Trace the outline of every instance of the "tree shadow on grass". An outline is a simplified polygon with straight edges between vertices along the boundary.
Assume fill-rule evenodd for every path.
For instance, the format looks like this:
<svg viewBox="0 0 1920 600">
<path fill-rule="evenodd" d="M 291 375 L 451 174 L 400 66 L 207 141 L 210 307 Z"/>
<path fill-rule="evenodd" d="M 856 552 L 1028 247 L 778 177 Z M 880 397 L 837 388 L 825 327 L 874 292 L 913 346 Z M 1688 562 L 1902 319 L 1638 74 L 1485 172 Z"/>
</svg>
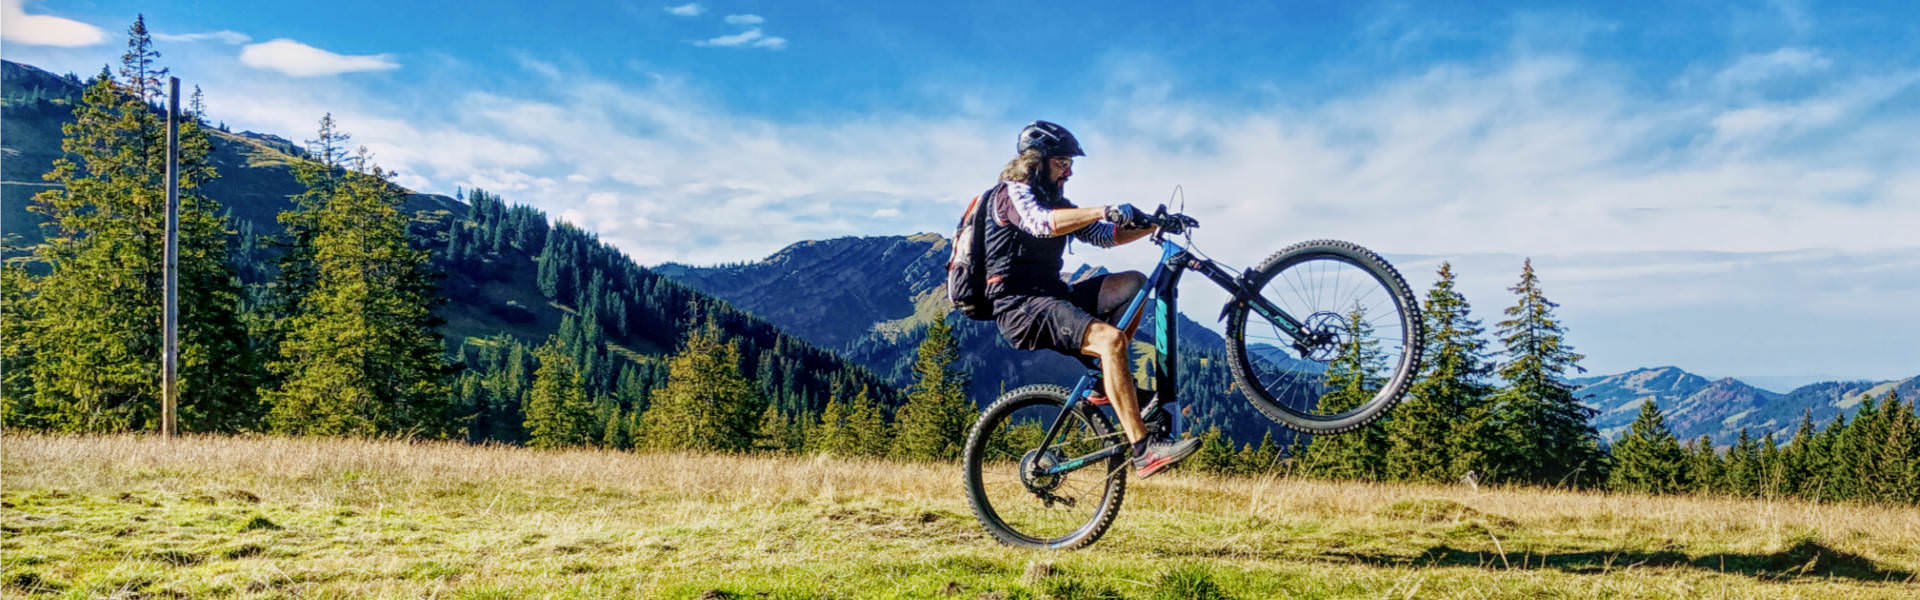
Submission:
<svg viewBox="0 0 1920 600">
<path fill-rule="evenodd" d="M 1370 564 L 1399 565 L 1467 566 L 1497 570 L 1512 569 L 1554 569 L 1570 573 L 1595 574 L 1630 568 L 1659 567 L 1686 567 L 1715 572 L 1744 575 L 1764 580 L 1787 581 L 1804 577 L 1839 577 L 1865 581 L 1913 583 L 1918 579 L 1913 571 L 1884 567 L 1861 555 L 1835 550 L 1810 540 L 1802 540 L 1783 550 L 1769 553 L 1718 553 L 1694 556 L 1674 550 L 1616 550 L 1508 553 L 1457 549 L 1444 544 L 1434 546 L 1415 556 L 1332 552 L 1326 556 Z"/>
</svg>

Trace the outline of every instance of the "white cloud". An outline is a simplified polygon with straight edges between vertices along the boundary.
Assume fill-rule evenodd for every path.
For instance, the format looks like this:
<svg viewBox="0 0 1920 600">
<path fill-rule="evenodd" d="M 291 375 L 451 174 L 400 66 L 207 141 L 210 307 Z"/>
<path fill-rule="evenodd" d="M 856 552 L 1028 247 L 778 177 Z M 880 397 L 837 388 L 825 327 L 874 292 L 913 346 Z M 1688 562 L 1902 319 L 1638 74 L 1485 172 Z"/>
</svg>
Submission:
<svg viewBox="0 0 1920 600">
<path fill-rule="evenodd" d="M 758 28 L 752 28 L 737 34 L 717 37 L 706 40 L 693 42 L 698 46 L 727 47 L 734 47 L 748 45 L 764 37 L 762 30 Z"/>
<path fill-rule="evenodd" d="M 241 62 L 258 69 L 277 71 L 293 77 L 327 76 L 350 72 L 392 70 L 400 67 L 390 54 L 362 55 L 342 55 L 312 47 L 293 40 L 281 38 L 267 42 L 245 45 L 240 56 Z"/>
<path fill-rule="evenodd" d="M 251 37 L 245 34 L 229 30 L 219 30 L 221 31 L 179 34 L 152 33 L 153 40 L 164 42 L 182 42 L 187 43 L 212 40 L 231 45 L 245 44 L 251 41 Z"/>
<path fill-rule="evenodd" d="M 899 209 L 891 207 L 887 207 L 876 210 L 872 215 L 874 218 L 889 219 L 900 217 L 902 213 Z"/>
<path fill-rule="evenodd" d="M 688 4 L 666 7 L 664 12 L 677 16 L 688 17 L 697 16 L 704 13 L 704 9 L 699 3 L 688 3 Z"/>
<path fill-rule="evenodd" d="M 765 36 L 762 29 L 755 27 L 737 34 L 717 37 L 705 40 L 693 41 L 694 45 L 704 47 L 745 47 L 766 48 L 772 50 L 784 49 L 788 43 L 785 38 L 774 36 Z"/>
<path fill-rule="evenodd" d="M 760 16 L 755 14 L 737 14 L 735 15 L 728 15 L 724 17 L 724 21 L 729 24 L 740 25 L 756 25 L 764 23 L 764 19 Z"/>
<path fill-rule="evenodd" d="M 0 38 L 15 44 L 69 47 L 89 46 L 102 43 L 106 40 L 105 32 L 100 28 L 75 20 L 44 14 L 29 15 L 24 11 L 23 0 L 0 0 Z"/>
</svg>

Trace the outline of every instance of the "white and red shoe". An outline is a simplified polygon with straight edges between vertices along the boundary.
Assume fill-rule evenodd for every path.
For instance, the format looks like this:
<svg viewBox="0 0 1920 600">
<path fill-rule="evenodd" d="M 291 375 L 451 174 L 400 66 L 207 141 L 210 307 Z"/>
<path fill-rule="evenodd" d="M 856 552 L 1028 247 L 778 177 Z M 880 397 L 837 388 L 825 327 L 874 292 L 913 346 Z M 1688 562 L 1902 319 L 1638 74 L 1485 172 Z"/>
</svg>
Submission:
<svg viewBox="0 0 1920 600">
<path fill-rule="evenodd" d="M 1192 455 L 1200 448 L 1201 440 L 1194 438 L 1175 440 L 1168 438 L 1160 438 L 1147 442 L 1144 448 L 1134 454 L 1132 460 L 1137 476 L 1143 480 L 1167 468 Z"/>
</svg>

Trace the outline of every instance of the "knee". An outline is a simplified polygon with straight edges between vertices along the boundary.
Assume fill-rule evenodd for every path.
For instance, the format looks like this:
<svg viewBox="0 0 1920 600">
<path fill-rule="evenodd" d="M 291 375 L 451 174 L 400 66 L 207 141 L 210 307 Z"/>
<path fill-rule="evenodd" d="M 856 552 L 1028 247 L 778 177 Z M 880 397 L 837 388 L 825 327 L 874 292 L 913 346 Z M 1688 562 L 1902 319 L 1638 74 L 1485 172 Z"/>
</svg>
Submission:
<svg viewBox="0 0 1920 600">
<path fill-rule="evenodd" d="M 1087 345 L 1101 355 L 1110 357 L 1123 355 L 1125 348 L 1125 340 L 1122 332 L 1113 326 L 1106 323 L 1096 321 L 1091 326 L 1088 334 Z"/>
</svg>

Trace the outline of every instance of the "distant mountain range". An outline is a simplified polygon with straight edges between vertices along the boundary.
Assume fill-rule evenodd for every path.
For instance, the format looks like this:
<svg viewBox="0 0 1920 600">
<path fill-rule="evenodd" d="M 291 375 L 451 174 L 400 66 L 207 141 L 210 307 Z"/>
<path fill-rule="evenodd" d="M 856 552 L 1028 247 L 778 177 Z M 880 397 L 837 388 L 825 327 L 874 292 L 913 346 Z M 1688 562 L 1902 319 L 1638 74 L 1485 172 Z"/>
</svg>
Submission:
<svg viewBox="0 0 1920 600">
<path fill-rule="evenodd" d="M 1582 402 L 1599 411 L 1594 424 L 1608 440 L 1619 436 L 1636 417 L 1642 403 L 1651 401 L 1660 408 L 1677 435 L 1686 440 L 1707 434 L 1717 445 L 1731 444 L 1743 427 L 1756 439 L 1773 432 L 1782 444 L 1790 439 L 1804 415 L 1810 414 L 1818 427 L 1843 414 L 1852 415 L 1866 398 L 1878 399 L 1893 390 L 1905 399 L 1920 394 L 1920 376 L 1890 381 L 1842 381 L 1808 384 L 1783 394 L 1760 389 L 1733 378 L 1711 380 L 1671 366 L 1638 369 L 1619 374 L 1572 379 Z"/>
</svg>

